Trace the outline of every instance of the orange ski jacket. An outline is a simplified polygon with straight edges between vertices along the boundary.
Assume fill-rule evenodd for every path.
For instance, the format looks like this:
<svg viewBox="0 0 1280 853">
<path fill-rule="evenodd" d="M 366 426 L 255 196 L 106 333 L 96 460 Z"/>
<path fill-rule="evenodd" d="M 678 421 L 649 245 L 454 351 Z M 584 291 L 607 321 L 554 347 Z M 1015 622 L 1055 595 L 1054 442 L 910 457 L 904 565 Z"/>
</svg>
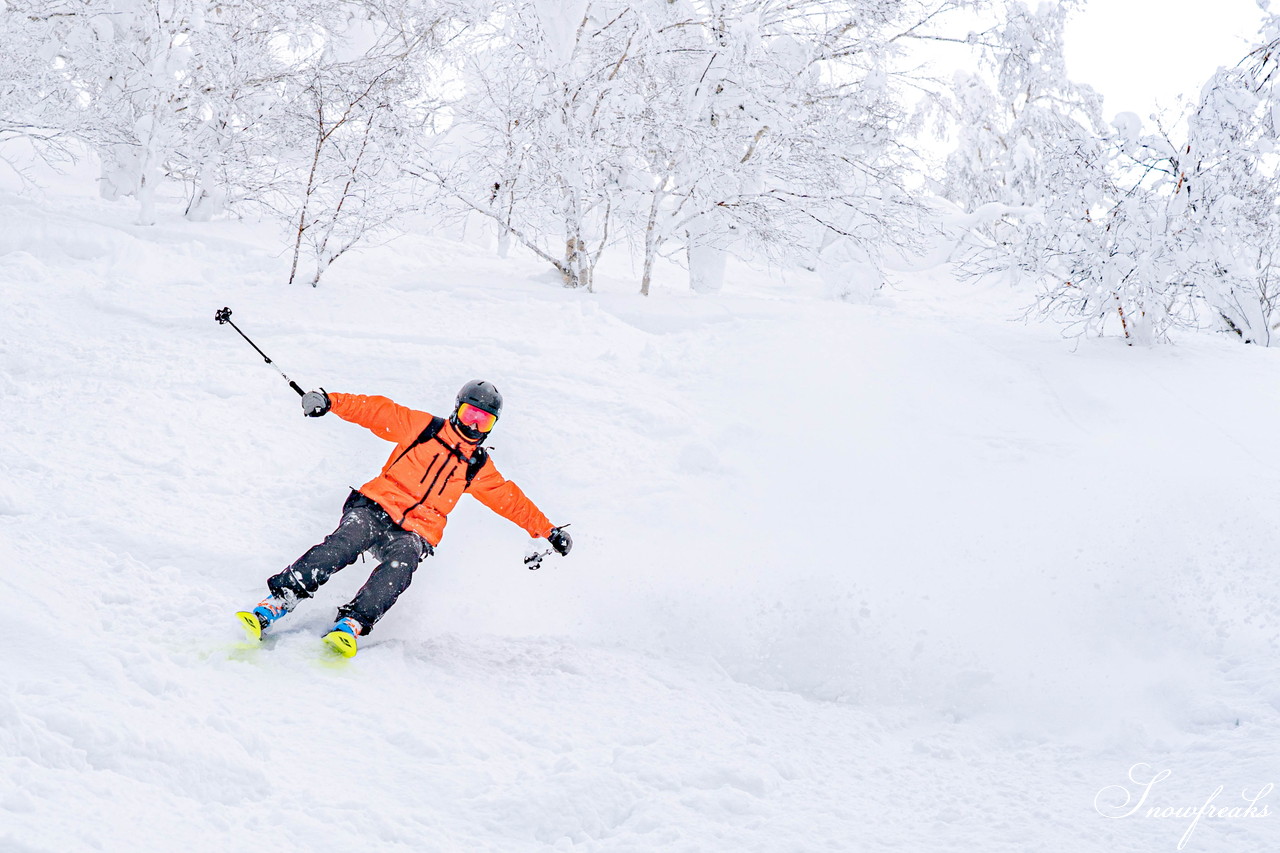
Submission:
<svg viewBox="0 0 1280 853">
<path fill-rule="evenodd" d="M 414 447 L 414 443 L 433 420 L 433 415 L 396 404 L 386 397 L 329 393 L 332 412 L 345 420 L 365 427 L 380 437 L 397 444 L 378 476 L 359 488 L 360 492 L 380 505 L 403 528 L 423 536 L 434 548 L 442 537 L 448 514 L 467 491 L 484 505 L 527 531 L 533 537 L 546 537 L 554 526 L 514 482 L 505 479 L 487 455 L 468 486 L 468 463 L 477 457 L 478 444 L 463 437 L 446 419 L 436 436 Z"/>
</svg>

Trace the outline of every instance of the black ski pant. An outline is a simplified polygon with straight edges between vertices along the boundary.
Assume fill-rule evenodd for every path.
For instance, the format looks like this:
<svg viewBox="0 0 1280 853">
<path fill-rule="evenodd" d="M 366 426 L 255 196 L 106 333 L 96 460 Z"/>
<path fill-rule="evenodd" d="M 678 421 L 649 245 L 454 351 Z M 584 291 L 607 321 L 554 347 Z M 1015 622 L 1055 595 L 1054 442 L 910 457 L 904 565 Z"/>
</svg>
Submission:
<svg viewBox="0 0 1280 853">
<path fill-rule="evenodd" d="M 379 562 L 353 600 L 338 609 L 338 618 L 351 617 L 358 621 L 366 634 L 409 586 L 414 572 L 421 560 L 433 553 L 432 547 L 424 538 L 399 526 L 380 505 L 354 490 L 344 504 L 342 517 L 337 529 L 286 569 L 268 580 L 269 591 L 277 595 L 287 588 L 300 598 L 309 598 L 336 572 L 355 562 L 363 552 L 370 551 Z"/>
</svg>

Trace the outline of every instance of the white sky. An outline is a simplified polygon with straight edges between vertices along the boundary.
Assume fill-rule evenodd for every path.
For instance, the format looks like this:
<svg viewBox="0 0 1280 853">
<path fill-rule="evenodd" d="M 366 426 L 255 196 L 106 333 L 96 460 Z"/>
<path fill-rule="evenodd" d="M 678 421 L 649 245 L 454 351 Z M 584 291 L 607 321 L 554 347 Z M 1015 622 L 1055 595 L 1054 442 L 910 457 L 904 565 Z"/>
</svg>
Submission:
<svg viewBox="0 0 1280 853">
<path fill-rule="evenodd" d="M 1172 108 L 1179 93 L 1194 98 L 1207 78 L 1221 65 L 1234 65 L 1248 50 L 1263 16 L 1255 0 L 1091 0 L 1068 24 L 1065 41 L 1068 70 L 1073 80 L 1091 85 L 1105 96 L 1104 115 L 1109 121 L 1117 112 L 1132 111 L 1146 120 L 1158 104 Z"/>
</svg>

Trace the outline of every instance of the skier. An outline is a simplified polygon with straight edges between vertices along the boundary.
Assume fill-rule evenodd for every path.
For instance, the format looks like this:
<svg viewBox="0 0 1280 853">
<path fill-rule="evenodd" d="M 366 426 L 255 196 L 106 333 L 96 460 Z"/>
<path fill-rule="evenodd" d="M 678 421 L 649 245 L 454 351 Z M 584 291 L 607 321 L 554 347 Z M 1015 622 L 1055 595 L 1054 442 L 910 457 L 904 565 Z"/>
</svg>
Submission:
<svg viewBox="0 0 1280 853">
<path fill-rule="evenodd" d="M 401 406 L 384 397 L 310 391 L 301 398 L 304 415 L 317 418 L 332 410 L 340 418 L 365 427 L 396 445 L 379 475 L 349 495 L 338 528 L 286 569 L 267 580 L 270 595 L 251 610 L 237 614 L 250 638 L 258 639 L 266 628 L 295 608 L 299 600 L 312 597 L 333 573 L 353 563 L 363 552 L 370 551 L 380 561 L 355 597 L 337 610 L 337 622 L 323 640 L 346 657 L 357 652 L 356 637 L 366 635 L 406 589 L 420 560 L 432 555 L 443 534 L 448 514 L 465 492 L 534 536 L 547 539 L 557 553 L 567 556 L 573 541 L 563 527 L 555 527 L 515 483 L 503 478 L 482 446 L 501 414 L 502 396 L 490 382 L 475 380 L 462 386 L 449 419 Z"/>
</svg>

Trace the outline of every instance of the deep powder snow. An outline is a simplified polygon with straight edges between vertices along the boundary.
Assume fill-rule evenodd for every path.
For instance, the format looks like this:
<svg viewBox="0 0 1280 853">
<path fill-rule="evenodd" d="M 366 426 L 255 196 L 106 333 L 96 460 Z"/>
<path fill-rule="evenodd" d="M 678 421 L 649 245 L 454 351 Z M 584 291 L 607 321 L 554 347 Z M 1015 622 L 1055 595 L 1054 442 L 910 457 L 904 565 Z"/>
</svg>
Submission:
<svg viewBox="0 0 1280 853">
<path fill-rule="evenodd" d="M 648 301 L 635 296 L 627 269 L 600 276 L 601 294 L 566 292 L 532 260 L 498 260 L 485 247 L 419 236 L 343 258 L 318 289 L 281 287 L 286 262 L 268 233 L 234 222 L 128 227 L 119 207 L 68 192 L 0 193 L 0 580 L 6 636 L 0 704 L 0 848 L 14 851 L 271 849 L 412 851 L 1171 850 L 1256 851 L 1280 846 L 1280 799 L 1267 816 L 1159 817 L 1158 808 L 1236 805 L 1277 779 L 1280 678 L 1276 677 L 1280 387 L 1275 352 L 1202 337 L 1155 349 L 1065 339 L 1047 325 L 1013 323 L 1018 297 L 999 289 L 957 285 L 941 271 L 907 275 L 866 306 L 805 296 L 812 283 L 735 268 L 725 295 L 701 299 L 661 285 Z M 508 408 L 492 440 L 494 459 L 556 523 L 573 522 L 574 553 L 524 571 L 524 532 L 464 499 L 441 546 L 352 662 L 328 660 L 316 638 L 372 567 L 358 562 L 287 619 L 261 649 L 242 644 L 231 613 L 260 599 L 264 580 L 332 529 L 348 488 L 376 473 L 388 446 L 338 418 L 303 419 L 290 388 L 212 313 L 222 305 L 302 385 L 389 396 L 412 407 L 444 412 L 461 382 L 482 376 L 502 388 Z M 1141 797 L 1142 765 L 1170 770 L 1137 813 L 1124 817 L 1124 792 Z"/>
</svg>

